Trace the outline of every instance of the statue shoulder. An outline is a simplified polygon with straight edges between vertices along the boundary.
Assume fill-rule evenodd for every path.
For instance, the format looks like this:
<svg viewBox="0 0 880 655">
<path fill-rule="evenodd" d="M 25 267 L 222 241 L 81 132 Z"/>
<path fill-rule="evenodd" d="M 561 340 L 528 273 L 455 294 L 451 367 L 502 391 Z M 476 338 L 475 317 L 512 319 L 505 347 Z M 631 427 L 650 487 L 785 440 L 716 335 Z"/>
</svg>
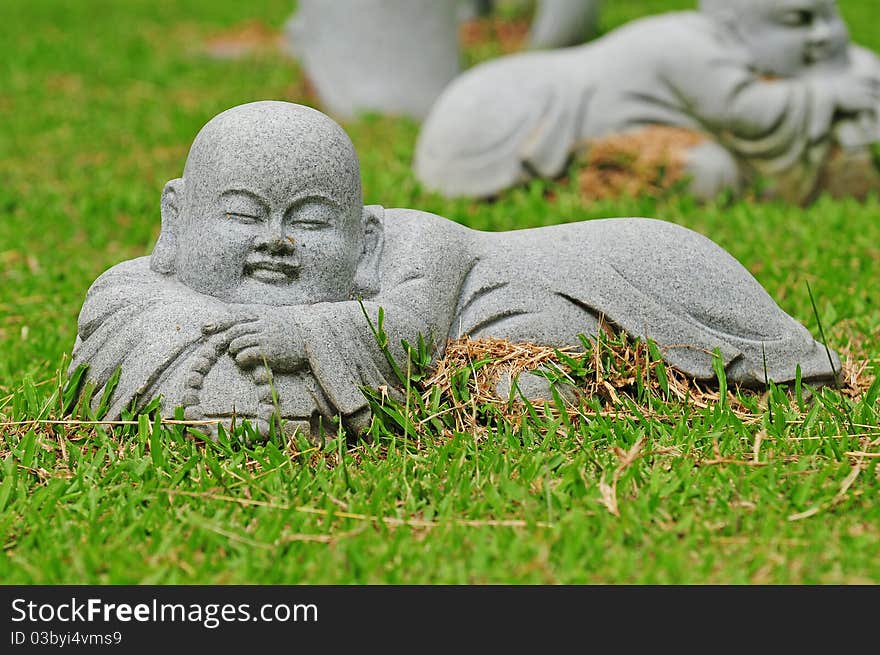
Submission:
<svg viewBox="0 0 880 655">
<path fill-rule="evenodd" d="M 642 17 L 625 24 L 610 32 L 598 41 L 605 41 L 624 40 L 628 42 L 637 42 L 636 51 L 640 52 L 646 43 L 650 44 L 661 42 L 665 45 L 667 50 L 673 50 L 688 46 L 688 40 L 681 40 L 669 41 L 669 37 L 680 37 L 699 38 L 703 35 L 712 34 L 715 30 L 715 23 L 706 16 L 696 11 L 676 11 Z M 670 43 L 675 43 L 674 47 L 670 49 Z"/>
<path fill-rule="evenodd" d="M 121 262 L 104 271 L 91 285 L 90 291 L 132 284 L 142 285 L 146 282 L 154 281 L 159 282 L 160 275 L 150 269 L 150 260 L 149 256 L 145 256 Z"/>
<path fill-rule="evenodd" d="M 411 248 L 415 245 L 422 244 L 426 245 L 431 244 L 436 245 L 457 243 L 466 244 L 473 236 L 475 231 L 450 219 L 428 212 L 412 209 L 397 208 L 384 210 L 384 224 L 386 244 L 397 242 L 404 247 Z"/>
<path fill-rule="evenodd" d="M 642 63 L 650 63 L 649 56 L 657 59 L 656 63 L 663 70 L 671 66 L 673 71 L 687 72 L 694 63 L 710 63 L 719 58 L 723 61 L 743 59 L 745 52 L 737 38 L 717 20 L 696 11 L 679 11 L 641 18 L 608 35 L 618 40 L 616 52 L 625 51 Z"/>
<path fill-rule="evenodd" d="M 856 74 L 866 75 L 875 77 L 880 77 L 880 57 L 874 52 L 862 46 L 855 44 L 851 44 L 848 49 L 851 71 Z"/>
<path fill-rule="evenodd" d="M 443 217 L 426 212 L 407 209 L 387 209 L 384 215 L 384 245 L 380 264 L 383 289 L 390 289 L 403 282 L 426 276 L 433 280 L 445 280 L 453 285 L 472 264 L 477 241 L 477 232 Z"/>
</svg>

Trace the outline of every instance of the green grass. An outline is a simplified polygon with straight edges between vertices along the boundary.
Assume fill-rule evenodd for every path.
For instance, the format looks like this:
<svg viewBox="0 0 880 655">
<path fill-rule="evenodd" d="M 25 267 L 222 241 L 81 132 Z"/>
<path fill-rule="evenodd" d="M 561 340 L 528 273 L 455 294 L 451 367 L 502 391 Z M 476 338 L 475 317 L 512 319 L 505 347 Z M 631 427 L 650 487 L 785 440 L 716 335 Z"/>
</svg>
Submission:
<svg viewBox="0 0 880 655">
<path fill-rule="evenodd" d="M 700 409 L 649 394 L 641 399 L 656 410 L 652 418 L 621 405 L 619 415 L 568 424 L 539 406 L 520 428 L 496 423 L 480 438 L 427 425 L 414 444 L 388 418 L 373 442 L 350 446 L 335 438 L 320 446 L 273 441 L 257 447 L 204 443 L 185 435 L 180 426 L 154 426 L 147 418 L 114 432 L 77 426 L 0 426 L 0 579 L 5 583 L 750 583 L 847 583 L 880 581 L 880 460 L 846 453 L 880 450 L 876 389 L 854 402 L 829 389 L 805 407 L 778 389 L 753 406 L 757 418 L 744 421 L 725 402 Z M 295 64 L 272 51 L 234 61 L 209 59 L 198 50 L 204 38 L 253 18 L 278 29 L 291 12 L 290 0 L 82 1 L 14 0 L 0 4 L 0 376 L 0 422 L 59 415 L 59 372 L 74 341 L 78 311 L 88 286 L 106 267 L 150 251 L 159 231 L 158 202 L 163 183 L 180 174 L 189 143 L 208 118 L 230 106 L 258 99 L 304 100 L 301 76 Z M 480 229 L 511 229 L 608 216 L 642 215 L 667 219 L 705 233 L 744 263 L 785 310 L 819 334 L 806 283 L 810 285 L 829 344 L 875 362 L 880 354 L 876 282 L 880 275 L 880 203 L 821 200 L 806 210 L 774 203 L 699 206 L 687 198 L 633 199 L 584 205 L 568 182 L 531 184 L 490 204 L 444 200 L 417 187 L 409 168 L 418 126 L 411 121 L 370 117 L 347 124 L 362 161 L 366 202 L 428 210 Z M 856 40 L 880 51 L 880 7 L 872 0 L 840 0 Z M 634 0 L 606 5 L 603 31 L 647 11 L 689 7 L 694 3 Z M 615 480 L 616 515 L 601 491 Z M 640 457 L 625 467 L 620 459 L 638 443 Z"/>
</svg>

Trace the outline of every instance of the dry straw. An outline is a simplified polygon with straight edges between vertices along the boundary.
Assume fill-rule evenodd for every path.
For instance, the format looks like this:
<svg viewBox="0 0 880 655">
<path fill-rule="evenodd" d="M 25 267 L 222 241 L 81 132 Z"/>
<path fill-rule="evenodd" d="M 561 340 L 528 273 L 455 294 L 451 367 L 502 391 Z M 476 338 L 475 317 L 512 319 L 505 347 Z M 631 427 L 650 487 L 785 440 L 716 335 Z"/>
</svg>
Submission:
<svg viewBox="0 0 880 655">
<path fill-rule="evenodd" d="M 560 349 L 528 343 L 518 343 L 495 338 L 449 340 L 444 354 L 422 385 L 422 396 L 426 407 L 439 392 L 445 414 L 452 414 L 454 431 L 483 435 L 488 432 L 487 413 L 518 426 L 529 413 L 538 410 L 548 418 L 559 418 L 564 411 L 571 422 L 596 416 L 635 417 L 637 413 L 647 419 L 668 420 L 670 413 L 658 413 L 653 398 L 698 408 L 707 408 L 723 400 L 717 383 L 698 381 L 664 364 L 646 342 L 610 335 L 589 350 L 570 348 Z M 543 371 L 550 379 L 563 383 L 555 386 L 561 392 L 554 398 L 550 392 L 545 400 L 525 400 L 520 393 L 499 394 L 499 383 L 532 371 Z M 855 360 L 850 353 L 842 352 L 841 394 L 855 399 L 868 389 L 874 378 L 868 372 L 869 360 Z M 723 392 L 729 410 L 746 422 L 758 421 L 760 417 L 744 399 L 757 398 L 759 408 L 766 405 L 766 391 L 734 387 Z M 423 424 L 437 415 L 420 419 Z M 572 361 L 580 365 L 575 372 Z M 461 392 L 466 379 L 467 390 Z"/>
</svg>

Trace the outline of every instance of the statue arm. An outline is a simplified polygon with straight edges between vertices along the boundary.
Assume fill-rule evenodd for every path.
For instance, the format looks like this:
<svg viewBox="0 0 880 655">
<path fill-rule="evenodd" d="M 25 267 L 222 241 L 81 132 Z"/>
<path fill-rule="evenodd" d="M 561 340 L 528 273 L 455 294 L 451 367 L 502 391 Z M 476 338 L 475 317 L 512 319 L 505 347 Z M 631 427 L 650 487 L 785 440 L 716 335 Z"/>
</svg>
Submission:
<svg viewBox="0 0 880 655">
<path fill-rule="evenodd" d="M 745 179 L 763 179 L 768 182 L 767 192 L 799 203 L 809 197 L 816 185 L 838 115 L 834 90 L 820 78 L 765 79 L 733 61 L 728 60 L 713 73 L 704 70 L 703 83 L 708 86 L 691 106 L 691 113 L 716 142 L 734 157 Z"/>
<path fill-rule="evenodd" d="M 676 48 L 667 50 L 658 64 L 661 78 L 670 94 L 706 131 L 731 150 L 744 157 L 775 155 L 793 149 L 800 152 L 807 143 L 815 142 L 829 133 L 836 109 L 835 93 L 826 76 L 812 78 L 805 75 L 787 78 L 777 78 L 761 75 L 752 55 L 737 41 L 726 37 L 714 29 L 694 29 L 690 39 L 683 31 Z"/>
<path fill-rule="evenodd" d="M 880 79 L 880 59 L 875 52 L 857 44 L 851 44 L 848 49 L 848 56 L 850 63 L 850 68 L 854 73 L 869 76 Z"/>
<path fill-rule="evenodd" d="M 766 80 L 755 77 L 735 87 L 727 98 L 727 108 L 722 116 L 736 139 L 757 140 L 777 135 L 785 141 L 803 139 L 810 143 L 817 141 L 828 135 L 835 115 L 836 105 L 834 96 L 822 87 L 821 81 L 796 78 L 781 80 Z"/>
<path fill-rule="evenodd" d="M 364 302 L 348 301 L 302 307 L 297 317 L 296 323 L 309 366 L 330 402 L 343 417 L 368 414 L 368 402 L 361 391 L 362 387 L 395 389 L 405 381 L 398 379 L 389 357 L 393 360 L 404 376 L 407 370 L 407 354 L 403 342 L 416 346 L 420 335 L 429 340 L 433 337 L 432 330 L 427 321 L 403 308 L 386 302 L 369 300 Z M 388 344 L 383 348 L 373 331 L 378 331 L 380 310 L 383 316 L 382 329 Z"/>
<path fill-rule="evenodd" d="M 700 63 L 707 68 L 702 71 L 694 71 L 692 65 L 687 69 L 690 73 L 671 80 L 675 93 L 704 128 L 721 142 L 738 151 L 739 144 L 746 148 L 742 155 L 751 156 L 750 148 L 758 150 L 784 148 L 796 141 L 814 142 L 829 133 L 836 109 L 833 93 L 822 85 L 820 79 L 796 78 L 776 79 L 759 76 L 735 57 L 725 58 L 717 57 Z"/>
<path fill-rule="evenodd" d="M 371 298 L 319 304 L 301 307 L 296 313 L 296 323 L 302 337 L 310 366 L 329 399 L 344 416 L 362 410 L 368 406 L 359 387 L 399 386 L 399 381 L 388 359 L 389 354 L 405 375 L 407 367 L 407 354 L 403 341 L 415 348 L 421 336 L 438 354 L 444 349 L 464 280 L 473 263 L 471 251 L 473 233 L 448 220 L 418 212 L 409 212 L 399 215 L 395 209 L 394 217 L 386 225 L 388 236 L 381 276 L 381 291 Z M 383 317 L 382 329 L 387 338 L 387 352 L 378 343 L 374 330 L 378 331 L 380 309 Z"/>
<path fill-rule="evenodd" d="M 407 369 L 407 353 L 403 341 L 414 346 L 421 335 L 427 338 L 431 331 L 428 321 L 406 309 L 384 299 L 361 301 L 354 300 L 283 306 L 239 305 L 234 307 L 235 317 L 230 323 L 218 325 L 219 334 L 228 352 L 240 368 L 247 371 L 266 366 L 273 373 L 292 373 L 306 367 L 319 386 L 332 414 L 340 414 L 346 426 L 357 431 L 367 426 L 371 414 L 368 401 L 362 391 L 364 387 L 388 389 L 393 395 L 401 385 Z"/>
</svg>

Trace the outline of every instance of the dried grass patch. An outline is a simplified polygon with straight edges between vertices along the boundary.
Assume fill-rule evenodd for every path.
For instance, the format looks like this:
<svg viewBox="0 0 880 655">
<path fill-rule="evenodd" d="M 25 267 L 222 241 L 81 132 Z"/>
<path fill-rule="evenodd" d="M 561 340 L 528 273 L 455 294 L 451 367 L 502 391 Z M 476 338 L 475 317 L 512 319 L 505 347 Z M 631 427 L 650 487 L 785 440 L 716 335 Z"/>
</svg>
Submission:
<svg viewBox="0 0 880 655">
<path fill-rule="evenodd" d="M 468 49 L 488 45 L 495 45 L 501 54 L 508 54 L 520 51 L 525 47 L 530 29 L 529 19 L 523 18 L 513 19 L 496 16 L 487 17 L 478 17 L 463 21 L 459 27 L 459 42 L 462 48 Z"/>
<path fill-rule="evenodd" d="M 649 126 L 640 129 L 588 141 L 585 145 L 584 163 L 578 174 L 579 187 L 584 198 L 593 200 L 645 195 L 658 196 L 671 189 L 684 178 L 688 151 L 708 138 L 704 133 L 684 128 L 667 126 Z"/>
<path fill-rule="evenodd" d="M 208 55 L 218 59 L 237 59 L 256 54 L 278 51 L 282 46 L 282 36 L 280 32 L 270 28 L 260 21 L 246 21 L 226 30 L 212 35 L 205 40 L 204 47 L 205 51 Z"/>
<path fill-rule="evenodd" d="M 736 416 L 749 423 L 761 419 L 742 399 L 757 398 L 759 407 L 766 406 L 766 391 L 739 387 L 728 389 L 723 400 L 717 383 L 698 381 L 665 364 L 646 342 L 611 336 L 599 340 L 599 346 L 589 350 L 574 348 L 556 349 L 550 347 L 491 338 L 476 339 L 462 338 L 449 341 L 444 356 L 436 362 L 431 374 L 423 383 L 422 399 L 427 407 L 438 392 L 447 414 L 451 414 L 455 431 L 480 435 L 488 433 L 487 416 L 505 420 L 518 428 L 524 418 L 537 407 L 555 419 L 564 412 L 570 421 L 596 416 L 643 417 L 659 420 L 669 419 L 669 414 L 660 414 L 652 401 L 656 399 L 702 410 L 723 401 Z M 545 369 L 555 381 L 566 382 L 557 398 L 525 402 L 518 393 L 512 398 L 499 396 L 496 387 L 507 376 L 514 377 L 537 369 Z M 841 393 L 850 398 L 858 398 L 870 387 L 874 377 L 869 371 L 869 361 L 857 358 L 845 351 L 840 351 L 842 365 Z"/>
</svg>

